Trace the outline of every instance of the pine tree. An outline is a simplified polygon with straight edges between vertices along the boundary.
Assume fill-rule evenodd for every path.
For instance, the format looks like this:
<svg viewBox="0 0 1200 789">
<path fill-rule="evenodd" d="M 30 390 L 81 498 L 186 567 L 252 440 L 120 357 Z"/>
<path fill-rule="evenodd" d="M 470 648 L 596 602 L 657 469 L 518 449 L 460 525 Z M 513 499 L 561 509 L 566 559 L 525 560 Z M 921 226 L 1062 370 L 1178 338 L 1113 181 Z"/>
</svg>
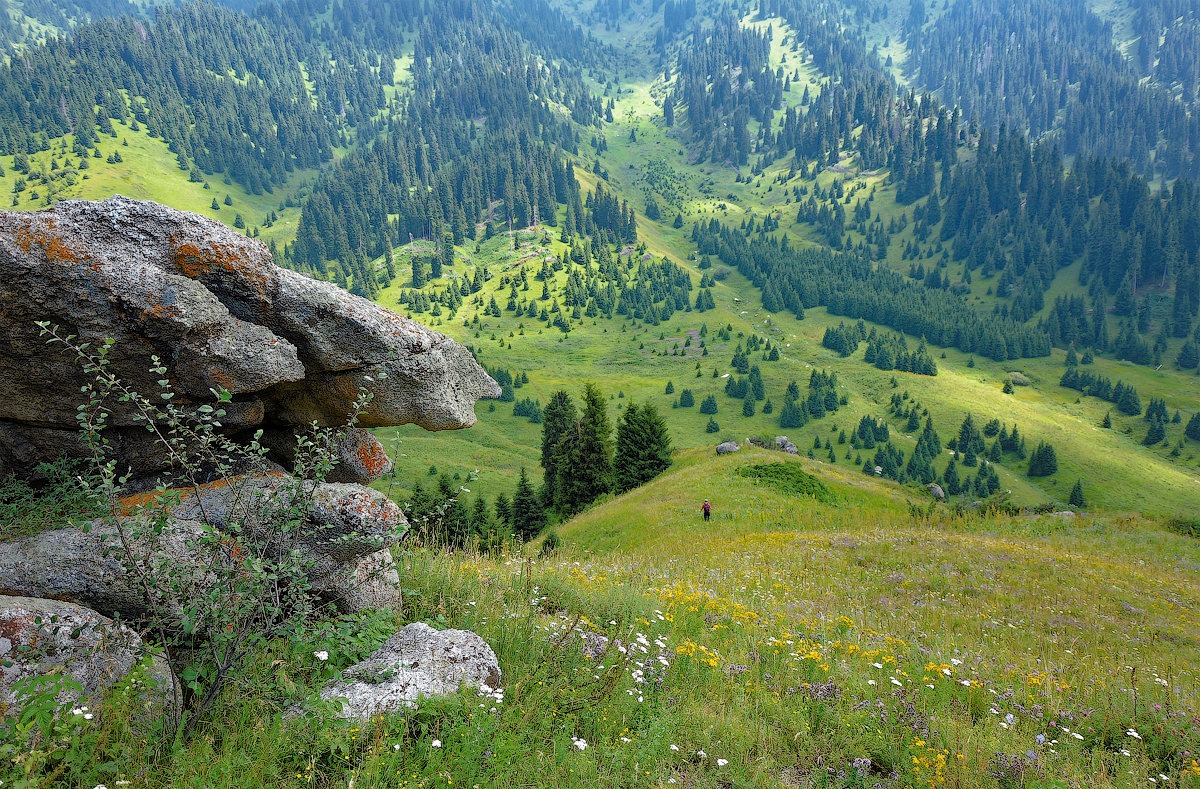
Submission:
<svg viewBox="0 0 1200 789">
<path fill-rule="evenodd" d="M 1111 412 L 1106 412 L 1106 413 L 1101 425 L 1102 428 L 1108 429 L 1112 429 Z"/>
<path fill-rule="evenodd" d="M 1155 418 L 1151 423 L 1145 438 L 1142 443 L 1147 446 L 1153 446 L 1159 444 L 1165 439 L 1166 435 L 1165 427 L 1163 421 L 1159 418 Z"/>
<path fill-rule="evenodd" d="M 615 453 L 613 465 L 616 487 L 619 492 L 624 492 L 647 482 L 665 471 L 671 465 L 671 442 L 666 423 L 652 404 L 639 405 L 630 403 L 618 422 Z"/>
<path fill-rule="evenodd" d="M 1200 441 L 1200 412 L 1192 415 L 1187 424 L 1184 432 L 1187 437 L 1194 440 Z"/>
<path fill-rule="evenodd" d="M 718 412 L 717 401 L 713 395 L 708 395 L 702 402 L 700 406 L 699 411 L 701 414 L 714 415 Z"/>
<path fill-rule="evenodd" d="M 1087 505 L 1082 486 L 1081 480 L 1077 480 L 1070 493 L 1068 504 L 1077 509 L 1085 509 Z"/>
<path fill-rule="evenodd" d="M 754 400 L 750 397 L 746 397 L 743 403 L 742 413 L 744 417 L 752 417 L 755 413 Z"/>
<path fill-rule="evenodd" d="M 943 482 L 944 492 L 949 496 L 956 495 L 961 492 L 961 484 L 957 472 L 957 465 L 954 459 L 952 458 L 943 475 Z"/>
<path fill-rule="evenodd" d="M 711 417 L 706 425 L 705 432 L 711 434 L 719 432 L 720 430 L 719 424 Z"/>
<path fill-rule="evenodd" d="M 1196 369 L 1200 364 L 1200 350 L 1194 342 L 1189 339 L 1183 345 L 1176 359 L 1176 363 L 1180 369 Z"/>
<path fill-rule="evenodd" d="M 494 504 L 495 517 L 497 521 L 507 526 L 511 527 L 512 523 L 512 504 L 506 493 L 502 492 L 497 495 Z"/>
</svg>

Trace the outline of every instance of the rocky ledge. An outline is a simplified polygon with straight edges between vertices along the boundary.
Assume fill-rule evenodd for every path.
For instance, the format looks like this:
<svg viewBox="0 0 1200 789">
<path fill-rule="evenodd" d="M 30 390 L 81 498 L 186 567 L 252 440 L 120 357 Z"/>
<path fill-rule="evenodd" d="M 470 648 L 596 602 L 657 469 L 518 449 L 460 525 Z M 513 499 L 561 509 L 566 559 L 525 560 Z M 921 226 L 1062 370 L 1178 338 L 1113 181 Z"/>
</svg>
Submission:
<svg viewBox="0 0 1200 789">
<path fill-rule="evenodd" d="M 162 376 L 151 370 L 154 355 L 168 368 L 167 378 L 178 403 L 189 409 L 213 403 L 213 389 L 232 393 L 222 425 L 233 434 L 261 430 L 275 460 L 288 467 L 297 426 L 344 424 L 362 387 L 373 396 L 358 422 L 364 428 L 415 423 L 432 431 L 473 425 L 475 400 L 499 395 L 499 388 L 466 349 L 443 335 L 329 284 L 276 266 L 266 246 L 208 218 L 148 202 L 116 197 L 99 202 L 71 200 L 39 212 L 0 212 L 0 474 L 29 475 L 40 460 L 88 454 L 76 421 L 81 388 L 89 377 L 62 345 L 48 345 L 36 323 L 45 320 L 94 348 L 111 338 L 110 369 L 132 390 L 156 398 Z M 141 477 L 169 468 L 171 460 L 126 405 L 109 416 L 109 441 L 120 465 Z M 366 482 L 386 472 L 388 458 L 368 432 L 354 431 L 338 448 L 344 462 L 337 481 Z"/>
</svg>

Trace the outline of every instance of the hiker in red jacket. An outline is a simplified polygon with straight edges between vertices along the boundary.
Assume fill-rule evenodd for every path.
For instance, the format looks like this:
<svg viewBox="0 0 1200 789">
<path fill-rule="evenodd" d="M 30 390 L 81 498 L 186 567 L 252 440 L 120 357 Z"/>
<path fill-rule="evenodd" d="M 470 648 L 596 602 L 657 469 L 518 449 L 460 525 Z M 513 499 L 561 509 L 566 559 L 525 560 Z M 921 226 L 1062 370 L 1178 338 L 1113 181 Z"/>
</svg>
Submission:
<svg viewBox="0 0 1200 789">
<path fill-rule="evenodd" d="M 711 504 L 706 498 L 703 503 L 702 508 L 703 517 L 705 522 L 709 522 L 711 515 Z"/>
</svg>

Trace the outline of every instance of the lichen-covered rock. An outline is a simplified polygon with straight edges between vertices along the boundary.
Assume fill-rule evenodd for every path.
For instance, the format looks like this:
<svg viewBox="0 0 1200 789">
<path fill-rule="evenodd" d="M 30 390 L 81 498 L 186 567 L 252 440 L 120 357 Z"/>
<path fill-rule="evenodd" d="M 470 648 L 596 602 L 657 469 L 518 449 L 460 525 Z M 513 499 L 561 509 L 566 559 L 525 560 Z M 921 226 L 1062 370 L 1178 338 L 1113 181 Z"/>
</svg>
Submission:
<svg viewBox="0 0 1200 789">
<path fill-rule="evenodd" d="M 740 446 L 737 442 L 731 441 L 720 443 L 716 448 L 716 453 L 720 455 L 731 454 L 740 450 Z"/>
<path fill-rule="evenodd" d="M 420 697 L 452 694 L 463 687 L 498 689 L 501 682 L 501 672 L 494 652 L 476 633 L 462 630 L 437 631 L 423 623 L 413 623 L 400 630 L 368 658 L 343 672 L 343 679 L 329 683 L 319 694 L 326 700 L 342 700 L 341 718 L 363 721 L 377 715 L 415 706 Z"/>
<path fill-rule="evenodd" d="M 34 677 L 61 674 L 78 684 L 82 690 L 61 689 L 56 698 L 59 704 L 77 703 L 95 698 L 141 665 L 143 700 L 148 710 L 159 713 L 173 709 L 179 705 L 178 688 L 169 668 L 161 657 L 146 658 L 142 640 L 134 631 L 84 607 L 56 600 L 0 595 L 0 713 L 20 705 L 17 684 Z"/>
<path fill-rule="evenodd" d="M 160 358 L 180 405 L 191 408 L 212 401 L 212 390 L 223 388 L 236 395 L 221 423 L 230 431 L 255 427 L 293 428 L 311 423 L 344 424 L 362 387 L 374 395 L 359 420 L 364 428 L 414 423 L 435 431 L 473 425 L 475 400 L 499 395 L 499 388 L 464 348 L 446 337 L 334 286 L 276 267 L 265 245 L 211 219 L 148 202 L 116 197 L 100 202 L 71 200 L 40 212 L 0 212 L 0 429 L 13 441 L 0 455 L 0 474 L 29 474 L 36 462 L 60 453 L 82 455 L 75 418 L 85 373 L 67 348 L 47 344 L 34 322 L 47 321 L 95 349 L 106 339 L 114 340 L 108 367 L 131 389 L 156 398 L 162 376 L 150 370 L 152 355 Z M 164 467 L 170 459 L 147 448 L 148 440 L 132 406 L 114 402 L 109 424 L 118 461 L 141 475 Z"/>
<path fill-rule="evenodd" d="M 130 577 L 119 549 L 122 528 L 126 539 L 142 534 L 132 545 L 135 553 L 168 563 L 180 577 L 181 588 L 201 589 L 212 582 L 198 548 L 208 527 L 226 531 L 235 528 L 268 551 L 298 551 L 308 566 L 308 579 L 314 592 L 347 613 L 376 607 L 399 608 L 399 585 L 394 563 L 380 555 L 402 538 L 408 528 L 402 512 L 382 493 L 357 485 L 307 483 L 281 475 L 254 475 L 169 493 L 180 498 L 177 503 L 163 505 L 166 526 L 157 533 L 138 527 L 137 515 L 114 522 L 97 521 L 82 528 L 54 529 L 0 544 L 0 594 L 55 598 L 85 605 L 102 613 L 132 620 L 148 614 L 144 593 L 136 577 Z M 143 494 L 122 500 L 131 512 L 154 501 L 156 494 Z M 280 532 L 278 524 L 303 513 L 303 522 L 295 529 Z"/>
</svg>

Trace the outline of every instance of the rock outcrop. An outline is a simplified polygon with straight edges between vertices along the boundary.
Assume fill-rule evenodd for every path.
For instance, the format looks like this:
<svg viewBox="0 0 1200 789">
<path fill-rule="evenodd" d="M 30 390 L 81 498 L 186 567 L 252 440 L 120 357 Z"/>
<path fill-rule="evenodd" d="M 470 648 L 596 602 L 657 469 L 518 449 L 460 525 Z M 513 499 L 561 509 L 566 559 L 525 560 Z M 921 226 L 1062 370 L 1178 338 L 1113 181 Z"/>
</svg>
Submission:
<svg viewBox="0 0 1200 789">
<path fill-rule="evenodd" d="M 106 400 L 105 449 L 128 484 L 112 517 L 0 543 L 0 712 L 16 699 L 6 689 L 21 678 L 62 670 L 93 695 L 129 672 L 141 650 L 137 635 L 107 616 L 134 623 L 153 606 L 169 618 L 189 595 L 203 596 L 217 582 L 207 550 L 236 563 L 244 546 L 257 557 L 300 557 L 312 591 L 344 612 L 400 607 L 399 571 L 390 549 L 408 530 L 404 516 L 386 496 L 363 486 L 391 469 L 385 450 L 366 428 L 414 423 L 432 431 L 473 425 L 476 399 L 500 396 L 500 389 L 465 348 L 442 335 L 328 284 L 274 266 L 266 246 L 207 218 L 119 196 L 102 202 L 66 201 L 42 212 L 0 212 L 0 476 L 35 477 L 37 463 L 64 457 L 89 458 L 92 452 L 77 424 L 82 389 L 94 378 L 65 343 L 47 343 L 39 322 L 93 354 L 107 342 L 106 370 L 152 403 L 165 402 L 163 387 L 184 419 L 222 409 L 215 435 L 232 449 L 217 458 L 196 458 L 193 446 L 147 429 L 146 411 L 127 395 Z M 326 696 L 347 698 L 346 717 L 364 717 L 469 684 L 499 686 L 500 673 L 492 650 L 473 633 L 409 625 Z M 319 438 L 336 464 L 322 483 L 301 480 L 297 433 L 318 427 L 342 427 L 359 404 L 356 427 Z M 170 568 L 169 588 L 145 589 L 136 567 Z M 70 627 L 44 628 L 49 617 Z M 162 679 L 164 667 L 155 666 L 149 677 Z M 34 642 L 50 651 L 24 650 Z M 189 639 L 203 638 L 180 626 Z"/>
<path fill-rule="evenodd" d="M 464 348 L 443 335 L 329 284 L 275 266 L 266 246 L 210 219 L 148 202 L 116 197 L 99 202 L 65 201 L 38 213 L 0 212 L 0 474 L 28 474 L 39 460 L 87 452 L 75 425 L 80 388 L 89 377 L 62 345 L 47 345 L 35 322 L 46 321 L 94 348 L 112 338 L 109 367 L 130 389 L 156 398 L 163 376 L 151 370 L 153 355 L 162 361 L 177 402 L 191 409 L 213 401 L 212 389 L 225 389 L 234 396 L 222 423 L 230 432 L 264 428 L 278 437 L 269 444 L 286 466 L 291 430 L 308 424 L 337 425 L 344 423 L 362 387 L 373 395 L 358 421 L 363 428 L 415 423 L 433 431 L 471 426 L 477 398 L 499 396 L 499 388 Z M 170 458 L 156 446 L 128 404 L 114 404 L 108 437 L 119 462 L 139 476 L 169 467 Z M 357 433 L 343 450 L 360 463 L 348 463 L 341 480 L 364 482 L 384 473 L 387 458 L 369 434 Z"/>
<path fill-rule="evenodd" d="M 20 703 L 16 687 L 23 680 L 57 673 L 78 684 L 81 690 L 61 689 L 56 698 L 59 704 L 86 703 L 97 697 L 142 664 L 142 700 L 148 711 L 159 713 L 175 708 L 179 703 L 178 685 L 173 679 L 170 669 L 161 657 L 146 658 L 140 637 L 128 628 L 83 607 L 60 601 L 0 595 L 0 712 Z"/>
<path fill-rule="evenodd" d="M 413 623 L 403 628 L 366 659 L 343 672 L 343 678 L 327 685 L 320 694 L 324 700 L 341 700 L 342 708 L 339 717 L 363 722 L 375 715 L 415 706 L 420 697 L 454 693 L 463 686 L 479 689 L 485 686 L 492 689 L 500 688 L 501 673 L 495 653 L 479 636 L 469 631 L 457 630 L 437 631 L 423 623 Z"/>
</svg>

